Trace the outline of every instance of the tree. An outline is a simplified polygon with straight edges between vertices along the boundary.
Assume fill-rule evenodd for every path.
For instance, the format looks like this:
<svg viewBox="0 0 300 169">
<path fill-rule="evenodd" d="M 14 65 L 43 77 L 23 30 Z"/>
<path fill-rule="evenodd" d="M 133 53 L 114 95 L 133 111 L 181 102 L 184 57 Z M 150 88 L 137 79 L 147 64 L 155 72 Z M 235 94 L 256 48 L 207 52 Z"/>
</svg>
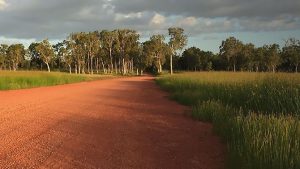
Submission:
<svg viewBox="0 0 300 169">
<path fill-rule="evenodd" d="M 271 71 L 271 69 L 274 74 L 275 72 L 277 67 L 280 63 L 281 59 L 280 61 L 280 52 L 279 45 L 277 44 L 274 44 L 270 45 L 265 45 L 264 47 L 266 51 L 266 63 L 265 61 L 267 68 L 268 66 L 269 71 Z"/>
<path fill-rule="evenodd" d="M 185 70 L 195 70 L 195 71 L 201 67 L 201 61 L 200 59 L 201 55 L 201 51 L 200 49 L 195 47 L 192 47 L 187 49 L 183 52 L 182 57 L 182 65 Z"/>
<path fill-rule="evenodd" d="M 89 32 L 89 33 L 85 35 L 87 41 L 85 45 L 87 49 L 87 54 L 89 65 L 88 63 L 89 67 L 89 70 L 88 70 L 90 74 L 93 74 L 94 70 L 93 69 L 93 58 L 97 55 L 95 54 L 99 53 L 100 47 L 100 41 L 97 35 L 97 32 Z"/>
<path fill-rule="evenodd" d="M 238 63 L 241 69 L 251 71 L 253 71 L 254 63 L 255 46 L 251 43 L 249 43 L 241 46 L 241 50 L 239 56 L 239 61 Z"/>
<path fill-rule="evenodd" d="M 112 54 L 114 45 L 116 41 L 117 36 L 116 31 L 109 31 L 105 30 L 100 32 L 100 38 L 102 42 L 102 46 L 104 50 L 108 52 L 110 61 L 110 69 L 111 73 L 113 72 L 114 68 L 113 62 L 113 58 Z"/>
<path fill-rule="evenodd" d="M 239 54 L 241 50 L 243 45 L 242 42 L 233 37 L 230 37 L 224 41 L 222 41 L 222 45 L 220 47 L 220 55 L 226 58 L 229 64 L 231 64 L 233 66 L 233 70 L 234 72 L 236 71 L 236 67 L 238 55 Z"/>
<path fill-rule="evenodd" d="M 48 72 L 52 71 L 50 69 L 50 68 L 49 64 L 54 57 L 54 51 L 51 45 L 48 40 L 49 39 L 46 39 L 44 40 L 37 45 L 35 49 L 38 54 L 43 62 L 47 65 Z"/>
<path fill-rule="evenodd" d="M 261 47 L 258 47 L 260 48 L 256 48 L 254 51 L 254 54 L 252 62 L 253 62 L 253 66 L 255 67 L 255 71 L 257 72 L 260 71 L 260 67 L 263 66 L 264 62 L 263 63 L 264 59 L 265 55 L 266 55 L 266 51 L 265 48 Z"/>
<path fill-rule="evenodd" d="M 298 72 L 298 68 L 300 63 L 300 40 L 298 40 L 294 38 L 289 38 L 285 43 L 285 47 L 283 47 L 283 55 L 289 60 L 290 64 L 291 64 L 295 67 L 295 71 L 296 73 Z"/>
<path fill-rule="evenodd" d="M 169 45 L 171 50 L 170 61 L 170 74 L 173 74 L 173 56 L 177 54 L 175 53 L 179 50 L 182 50 L 187 44 L 187 37 L 184 33 L 184 29 L 176 27 L 172 27 L 168 29 L 169 34 L 170 38 Z"/>
<path fill-rule="evenodd" d="M 164 42 L 165 38 L 163 35 L 155 35 L 151 36 L 149 41 L 144 42 L 143 45 L 145 56 L 149 58 L 150 62 L 154 64 L 153 67 L 154 65 L 157 69 L 157 72 L 160 73 L 162 72 L 162 66 L 164 63 L 166 59 L 166 56 L 171 54 L 170 53 L 169 46 Z"/>
<path fill-rule="evenodd" d="M 139 34 L 134 30 L 124 29 L 123 29 L 115 31 L 117 32 L 117 38 L 119 46 L 120 56 L 122 68 L 122 74 L 127 74 L 128 70 L 128 65 L 129 63 L 133 63 L 133 58 L 130 58 L 130 54 L 137 52 L 139 47 L 139 41 L 138 43 L 139 38 Z"/>
<path fill-rule="evenodd" d="M 9 46 L 7 54 L 13 70 L 16 71 L 18 68 L 20 63 L 24 60 L 25 52 L 24 46 L 21 44 L 14 44 L 10 46 Z"/>
<path fill-rule="evenodd" d="M 6 65 L 7 57 L 8 45 L 4 44 L 1 44 L 0 47 L 0 69 L 3 69 Z"/>
</svg>

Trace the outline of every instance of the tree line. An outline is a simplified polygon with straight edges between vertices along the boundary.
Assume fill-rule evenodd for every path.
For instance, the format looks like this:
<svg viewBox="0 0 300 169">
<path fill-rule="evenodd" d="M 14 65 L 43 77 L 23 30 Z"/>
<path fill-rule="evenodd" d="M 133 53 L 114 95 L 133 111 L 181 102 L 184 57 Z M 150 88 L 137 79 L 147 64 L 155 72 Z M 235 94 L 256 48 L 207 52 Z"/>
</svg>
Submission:
<svg viewBox="0 0 300 169">
<path fill-rule="evenodd" d="M 101 31 L 72 33 L 63 41 L 53 45 L 46 39 L 40 42 L 33 42 L 26 50 L 23 44 L 14 44 L 10 45 L 0 44 L 0 70 L 46 70 L 65 71 L 70 73 L 83 74 L 105 73 L 128 74 L 132 73 L 142 74 L 145 70 L 157 73 L 161 73 L 164 70 L 169 70 L 171 74 L 176 70 L 203 71 L 217 70 L 228 71 L 273 71 L 293 71 L 298 72 L 298 68 L 300 61 L 300 41 L 294 38 L 287 39 L 284 47 L 280 48 L 278 44 L 265 45 L 261 47 L 256 47 L 252 43 L 245 44 L 232 36 L 221 42 L 220 52 L 216 54 L 193 47 L 183 50 L 187 44 L 188 40 L 183 28 L 173 27 L 168 29 L 168 35 L 158 34 L 151 36 L 150 39 L 142 43 L 139 41 L 140 35 L 134 30 L 129 29 L 105 30 Z"/>
<path fill-rule="evenodd" d="M 213 70 L 234 71 L 239 71 L 262 72 L 268 71 L 273 72 L 277 71 L 294 72 L 298 72 L 298 68 L 300 63 L 300 40 L 294 39 L 296 38 L 291 38 L 285 41 L 285 45 L 281 48 L 278 44 L 265 45 L 261 47 L 255 47 L 255 45 L 251 43 L 244 44 L 243 42 L 233 37 L 229 37 L 221 43 L 220 52 L 217 54 L 199 49 L 200 48 L 192 47 L 187 49 L 183 52 L 182 57 L 179 57 L 179 69 L 183 70 L 198 71 L 204 70 L 207 71 Z"/>
<path fill-rule="evenodd" d="M 140 36 L 135 30 L 125 29 L 119 29 L 111 31 L 107 30 L 90 32 L 84 32 L 72 33 L 64 40 L 54 45 L 51 45 L 48 39 L 38 42 L 31 43 L 27 50 L 22 44 L 14 44 L 10 45 L 2 44 L 0 46 L 0 69 L 5 70 L 11 70 L 15 71 L 19 69 L 32 70 L 42 70 L 46 69 L 50 72 L 52 70 L 67 71 L 70 73 L 83 74 L 87 73 L 91 74 L 98 73 L 113 73 L 124 74 L 135 73 L 140 74 L 145 70 L 151 70 L 155 67 L 155 72 L 162 72 L 166 57 L 169 57 L 170 72 L 173 73 L 173 63 L 172 58 L 187 45 L 187 38 L 182 28 L 173 27 L 168 29 L 169 38 L 166 42 L 166 36 L 160 34 L 151 36 L 148 41 L 141 43 L 139 41 Z"/>
</svg>

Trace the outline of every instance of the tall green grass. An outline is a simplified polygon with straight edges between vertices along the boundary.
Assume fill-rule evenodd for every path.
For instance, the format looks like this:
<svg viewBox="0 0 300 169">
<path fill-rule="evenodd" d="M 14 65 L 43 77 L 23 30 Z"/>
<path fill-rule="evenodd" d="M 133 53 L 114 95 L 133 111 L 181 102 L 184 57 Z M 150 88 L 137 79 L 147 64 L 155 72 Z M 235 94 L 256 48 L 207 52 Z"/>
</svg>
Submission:
<svg viewBox="0 0 300 169">
<path fill-rule="evenodd" d="M 76 74 L 71 75 L 66 73 L 52 73 L 44 72 L 22 71 L 15 72 L 5 71 L 0 71 L 0 90 L 5 90 L 20 89 L 37 87 L 44 86 L 50 86 L 64 84 L 74 83 L 78 82 L 94 80 L 99 79 L 106 78 L 109 76 L 91 75 L 74 75 Z"/>
<path fill-rule="evenodd" d="M 180 102 L 193 107 L 192 116 L 199 120 L 212 122 L 214 126 L 214 130 L 220 135 L 227 144 L 229 152 L 228 159 L 228 167 L 234 169 L 300 169 L 300 124 L 299 120 L 300 110 L 300 97 L 299 93 L 300 85 L 300 75 L 294 74 L 242 73 L 216 73 L 186 73 L 173 76 L 164 76 L 157 81 L 161 86 L 172 93 L 172 97 Z"/>
</svg>

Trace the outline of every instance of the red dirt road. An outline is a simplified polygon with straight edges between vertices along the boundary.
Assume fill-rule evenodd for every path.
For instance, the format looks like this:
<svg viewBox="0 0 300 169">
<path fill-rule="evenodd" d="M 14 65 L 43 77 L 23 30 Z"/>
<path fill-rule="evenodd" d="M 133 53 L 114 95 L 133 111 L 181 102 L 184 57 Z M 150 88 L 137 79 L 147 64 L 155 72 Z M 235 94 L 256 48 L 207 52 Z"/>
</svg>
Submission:
<svg viewBox="0 0 300 169">
<path fill-rule="evenodd" d="M 218 169 L 224 168 L 224 147 L 213 133 L 211 125 L 195 121 L 183 114 L 187 108 L 169 100 L 166 93 L 160 90 L 155 84 L 152 77 L 136 77 L 132 78 L 122 78 L 50 87 L 0 92 L 0 168 L 72 168 L 135 169 Z"/>
</svg>

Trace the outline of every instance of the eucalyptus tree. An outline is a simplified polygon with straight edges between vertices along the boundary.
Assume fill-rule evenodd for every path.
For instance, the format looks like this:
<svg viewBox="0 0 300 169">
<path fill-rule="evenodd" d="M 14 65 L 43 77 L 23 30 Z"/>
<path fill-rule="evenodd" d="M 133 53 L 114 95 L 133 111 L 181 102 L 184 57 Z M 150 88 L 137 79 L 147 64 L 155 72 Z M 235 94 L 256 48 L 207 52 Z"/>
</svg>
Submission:
<svg viewBox="0 0 300 169">
<path fill-rule="evenodd" d="M 12 44 L 14 45 L 10 45 L 8 48 L 7 54 L 9 61 L 11 64 L 12 69 L 15 71 L 18 69 L 19 65 L 24 59 L 25 53 L 25 49 L 23 45 L 24 44 Z"/>
<path fill-rule="evenodd" d="M 49 65 L 52 60 L 54 57 L 55 56 L 53 47 L 52 46 L 48 40 L 49 39 L 46 39 L 36 45 L 35 49 L 41 59 L 47 66 L 48 72 L 52 71 L 50 69 L 50 65 Z"/>
<path fill-rule="evenodd" d="M 55 63 L 55 67 L 56 65 L 57 67 L 60 71 L 61 65 L 63 61 L 65 46 L 64 42 L 58 42 L 57 44 L 53 45 L 54 55 L 55 53 L 52 63 Z M 53 64 L 52 66 L 54 67 Z"/>
<path fill-rule="evenodd" d="M 133 63 L 133 58 L 130 58 L 130 54 L 134 53 L 138 48 L 139 43 L 138 42 L 139 38 L 139 34 L 134 30 L 125 29 L 121 29 L 116 31 L 117 33 L 117 39 L 120 51 L 120 56 L 122 68 L 122 74 L 127 74 L 128 70 L 128 64 L 129 62 Z"/>
<path fill-rule="evenodd" d="M 291 39 L 286 40 L 285 45 L 283 48 L 283 55 L 289 60 L 290 64 L 294 66 L 296 74 L 298 72 L 298 68 L 300 63 L 300 40 L 298 40 L 294 38 L 289 38 Z"/>
<path fill-rule="evenodd" d="M 144 52 L 146 56 L 144 57 L 147 57 L 155 63 L 155 67 L 157 68 L 157 72 L 160 73 L 162 72 L 162 66 L 164 63 L 166 59 L 166 55 L 170 55 L 169 48 L 168 44 L 163 41 L 165 41 L 165 37 L 162 35 L 154 35 L 149 38 L 151 39 L 143 43 L 144 51 Z"/>
<path fill-rule="evenodd" d="M 86 37 L 86 41 L 84 45 L 85 47 L 86 45 L 87 51 L 86 49 L 88 61 L 86 62 L 89 62 L 89 70 L 88 70 L 90 74 L 93 74 L 94 70 L 93 69 L 94 62 L 93 61 L 94 57 L 99 53 L 100 47 L 100 41 L 98 37 L 97 32 L 90 32 L 85 35 Z"/>
<path fill-rule="evenodd" d="M 170 74 L 173 74 L 173 56 L 176 55 L 176 54 L 178 50 L 182 50 L 187 44 L 187 37 L 184 33 L 184 29 L 177 27 L 172 27 L 168 29 L 169 34 L 170 38 L 169 45 L 171 50 L 170 61 Z"/>
<path fill-rule="evenodd" d="M 68 43 L 68 48 L 70 51 L 70 52 L 74 59 L 75 71 L 76 75 L 77 73 L 79 74 L 82 72 L 84 72 L 85 58 L 85 47 L 83 42 L 84 34 L 82 33 L 73 33 L 69 35 L 67 39 Z"/>
<path fill-rule="evenodd" d="M 274 44 L 270 45 L 265 45 L 264 47 L 266 51 L 265 63 L 269 70 L 269 71 L 273 71 L 271 72 L 275 73 L 277 67 L 280 63 L 281 62 L 280 53 L 280 49 L 278 44 Z"/>
<path fill-rule="evenodd" d="M 62 48 L 60 52 L 62 53 L 60 54 L 64 56 L 63 59 L 63 60 L 68 67 L 69 68 L 69 72 L 71 75 L 72 71 L 72 64 L 74 63 L 75 57 L 72 56 L 74 56 L 73 54 L 73 50 L 72 46 L 73 47 L 71 43 L 69 42 L 71 41 L 65 40 L 64 41 L 64 48 Z M 75 72 L 77 71 L 76 69 Z"/>
<path fill-rule="evenodd" d="M 233 70 L 235 73 L 236 69 L 237 59 L 240 52 L 241 52 L 243 44 L 242 43 L 242 42 L 237 39 L 233 37 L 230 37 L 224 41 L 222 41 L 222 43 L 220 47 L 220 55 L 226 58 L 229 64 L 233 66 Z"/>
<path fill-rule="evenodd" d="M 255 48 L 254 44 L 250 43 L 247 44 L 243 45 L 242 44 L 241 50 L 239 56 L 239 60 L 240 68 L 245 69 L 243 70 L 253 71 L 254 66 L 255 64 L 254 62 Z"/>
<path fill-rule="evenodd" d="M 100 32 L 100 36 L 101 44 L 103 45 L 101 45 L 103 49 L 107 52 L 108 52 L 109 57 L 110 61 L 110 65 L 109 68 L 111 72 L 112 73 L 114 69 L 113 58 L 112 53 L 113 55 L 113 48 L 116 43 L 117 37 L 117 32 L 115 31 L 110 31 L 104 30 Z"/>
<path fill-rule="evenodd" d="M 253 61 L 252 59 L 253 65 L 254 67 L 256 72 L 259 72 L 261 68 L 264 64 L 264 58 L 266 54 L 266 49 L 263 47 L 257 47 L 259 48 L 255 48 L 254 50 Z"/>
<path fill-rule="evenodd" d="M 30 68 L 33 69 L 38 68 L 42 70 L 43 64 L 43 62 L 40 57 L 37 51 L 36 50 L 36 46 L 40 43 L 37 43 L 33 42 L 33 44 L 32 42 L 28 48 L 28 52 L 30 59 Z"/>
<path fill-rule="evenodd" d="M 1 44 L 0 47 L 0 69 L 4 69 L 6 66 L 7 61 L 7 57 L 8 45 L 4 44 Z"/>
</svg>

